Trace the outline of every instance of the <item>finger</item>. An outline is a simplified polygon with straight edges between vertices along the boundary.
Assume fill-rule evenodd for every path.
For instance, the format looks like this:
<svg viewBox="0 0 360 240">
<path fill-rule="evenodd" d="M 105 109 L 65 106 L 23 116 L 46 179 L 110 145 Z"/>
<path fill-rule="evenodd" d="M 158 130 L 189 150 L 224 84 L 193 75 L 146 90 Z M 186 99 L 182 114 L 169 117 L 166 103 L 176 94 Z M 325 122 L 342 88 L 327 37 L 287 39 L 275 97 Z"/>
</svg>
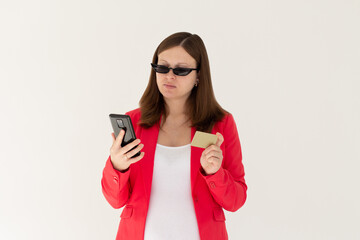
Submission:
<svg viewBox="0 0 360 240">
<path fill-rule="evenodd" d="M 209 158 L 207 158 L 207 162 L 215 164 L 220 162 L 220 159 L 214 156 L 213 156 Z"/>
<path fill-rule="evenodd" d="M 116 146 L 120 147 L 124 136 L 125 134 L 125 130 L 123 129 L 121 129 L 120 132 L 117 137 L 115 142 Z"/>
<path fill-rule="evenodd" d="M 217 157 L 215 158 L 221 159 L 222 157 L 222 153 L 218 151 L 213 151 L 209 152 L 207 155 L 206 153 L 206 158 Z"/>
<path fill-rule="evenodd" d="M 211 145 L 204 150 L 204 154 L 207 155 L 209 152 L 214 151 L 220 151 L 220 148 L 216 145 L 212 144 L 214 145 Z"/>
<path fill-rule="evenodd" d="M 206 156 L 205 151 L 203 151 L 201 157 L 202 158 L 204 158 L 204 160 Z"/>
<path fill-rule="evenodd" d="M 126 153 L 139 144 L 142 141 L 139 139 L 137 139 L 135 140 L 130 143 L 129 143 L 123 147 L 122 148 L 121 152 L 122 154 Z"/>
<path fill-rule="evenodd" d="M 133 156 L 139 152 L 140 152 L 140 151 L 144 146 L 144 144 L 139 144 L 136 148 L 126 153 L 127 157 L 131 158 Z"/>
<path fill-rule="evenodd" d="M 134 158 L 130 158 L 129 161 L 130 164 L 136 163 L 137 162 L 143 158 L 145 154 L 145 152 L 141 152 L 140 155 Z"/>
<path fill-rule="evenodd" d="M 221 133 L 217 132 L 216 134 L 218 137 L 218 139 L 216 143 L 216 144 L 219 148 L 224 141 L 224 138 Z"/>
<path fill-rule="evenodd" d="M 113 140 L 112 144 L 111 149 L 115 147 L 114 146 L 116 145 L 116 138 L 114 133 L 111 133 L 112 139 Z"/>
</svg>

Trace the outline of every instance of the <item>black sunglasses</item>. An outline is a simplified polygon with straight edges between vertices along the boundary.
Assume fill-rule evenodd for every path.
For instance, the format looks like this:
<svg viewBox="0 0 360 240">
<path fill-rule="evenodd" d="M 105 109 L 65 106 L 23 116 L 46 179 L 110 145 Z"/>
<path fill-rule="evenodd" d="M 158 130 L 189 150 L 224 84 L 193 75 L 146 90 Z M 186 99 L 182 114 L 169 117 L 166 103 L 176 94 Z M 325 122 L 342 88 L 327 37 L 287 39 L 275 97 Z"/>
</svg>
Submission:
<svg viewBox="0 0 360 240">
<path fill-rule="evenodd" d="M 167 73 L 172 69 L 174 74 L 180 76 L 185 76 L 189 74 L 192 70 L 194 70 L 198 71 L 199 69 L 200 68 L 193 69 L 195 68 L 185 68 L 179 67 L 175 68 L 171 68 L 161 65 L 159 65 L 151 63 L 151 65 L 153 68 L 155 72 L 164 74 Z"/>
</svg>

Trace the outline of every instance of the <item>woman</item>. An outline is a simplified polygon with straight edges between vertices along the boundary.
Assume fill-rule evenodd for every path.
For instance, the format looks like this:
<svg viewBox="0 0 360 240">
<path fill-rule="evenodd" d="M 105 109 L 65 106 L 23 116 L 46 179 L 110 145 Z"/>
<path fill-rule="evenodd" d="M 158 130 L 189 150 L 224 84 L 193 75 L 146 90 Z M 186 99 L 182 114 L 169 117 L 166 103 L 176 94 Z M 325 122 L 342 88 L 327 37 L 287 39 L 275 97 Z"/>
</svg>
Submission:
<svg viewBox="0 0 360 240">
<path fill-rule="evenodd" d="M 130 116 L 138 139 L 124 147 L 120 146 L 124 134 L 122 130 L 116 139 L 112 132 L 113 144 L 110 150 L 110 155 L 103 170 L 102 185 L 103 194 L 112 207 L 117 208 L 125 207 L 121 214 L 121 219 L 116 239 L 157 239 L 228 239 L 223 209 L 230 211 L 237 211 L 245 203 L 247 186 L 244 179 L 241 148 L 236 126 L 233 116 L 222 108 L 215 99 L 212 87 L 208 57 L 204 43 L 198 35 L 180 31 L 163 40 L 154 53 L 151 73 L 148 85 L 140 101 L 140 108 L 125 113 Z M 217 135 L 217 143 L 204 148 L 194 147 L 190 145 L 196 131 L 212 133 Z M 130 158 L 140 151 L 140 156 Z"/>
</svg>

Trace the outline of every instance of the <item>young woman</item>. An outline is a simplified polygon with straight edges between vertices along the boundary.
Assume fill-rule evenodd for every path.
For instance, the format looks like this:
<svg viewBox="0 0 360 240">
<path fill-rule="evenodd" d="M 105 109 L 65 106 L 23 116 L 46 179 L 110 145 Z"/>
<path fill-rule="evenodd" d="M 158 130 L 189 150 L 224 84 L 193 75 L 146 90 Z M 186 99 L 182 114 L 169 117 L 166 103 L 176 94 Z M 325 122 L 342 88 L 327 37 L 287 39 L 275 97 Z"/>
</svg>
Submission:
<svg viewBox="0 0 360 240">
<path fill-rule="evenodd" d="M 121 214 L 121 219 L 116 239 L 146 240 L 179 239 L 212 239 L 217 240 L 228 239 L 223 209 L 230 211 L 236 211 L 245 203 L 247 187 L 245 181 L 240 142 L 234 118 L 217 103 L 212 87 L 209 63 L 205 45 L 198 35 L 185 32 L 180 32 L 171 35 L 162 41 L 154 53 L 149 83 L 140 101 L 140 108 L 127 112 L 131 119 L 138 139 L 128 145 L 120 147 L 125 132 L 121 131 L 116 139 L 112 132 L 113 143 L 110 150 L 110 155 L 106 163 L 101 181 L 103 194 L 112 207 L 117 209 L 125 206 Z M 190 145 L 196 131 L 212 133 L 217 135 L 217 143 L 204 148 L 194 147 Z M 132 158 L 140 150 L 140 156 Z"/>
</svg>

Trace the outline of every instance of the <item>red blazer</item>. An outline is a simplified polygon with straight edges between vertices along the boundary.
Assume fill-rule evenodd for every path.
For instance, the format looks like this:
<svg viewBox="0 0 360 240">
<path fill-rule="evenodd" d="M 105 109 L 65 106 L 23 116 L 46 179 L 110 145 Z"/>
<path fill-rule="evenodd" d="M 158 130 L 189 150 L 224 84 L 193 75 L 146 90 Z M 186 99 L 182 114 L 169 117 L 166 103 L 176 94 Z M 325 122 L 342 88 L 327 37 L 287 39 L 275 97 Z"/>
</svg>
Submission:
<svg viewBox="0 0 360 240">
<path fill-rule="evenodd" d="M 204 176 L 201 172 L 200 158 L 204 149 L 195 147 L 191 147 L 191 183 L 192 195 L 200 236 L 204 240 L 219 240 L 228 239 L 225 223 L 225 217 L 223 209 L 233 212 L 237 210 L 245 203 L 247 187 L 244 177 L 245 173 L 243 168 L 241 147 L 235 122 L 231 114 L 227 114 L 223 119 L 215 124 L 212 130 L 212 133 L 220 132 L 224 137 L 224 141 L 221 146 L 223 157 L 222 167 L 215 174 L 208 176 Z M 145 154 L 143 159 L 136 163 L 131 165 L 127 172 L 122 173 L 114 169 L 109 157 L 104 168 L 101 182 L 102 186 L 102 191 L 106 199 L 113 208 L 117 209 L 125 206 L 121 214 L 121 219 L 116 239 L 137 240 L 143 239 L 148 208 L 151 191 L 154 157 L 159 130 L 159 122 L 150 128 L 146 129 L 137 125 L 141 114 L 140 109 L 136 109 L 126 113 L 131 119 L 137 136 L 145 146 L 142 150 Z M 194 127 L 191 130 L 191 140 L 196 131 Z"/>
</svg>

